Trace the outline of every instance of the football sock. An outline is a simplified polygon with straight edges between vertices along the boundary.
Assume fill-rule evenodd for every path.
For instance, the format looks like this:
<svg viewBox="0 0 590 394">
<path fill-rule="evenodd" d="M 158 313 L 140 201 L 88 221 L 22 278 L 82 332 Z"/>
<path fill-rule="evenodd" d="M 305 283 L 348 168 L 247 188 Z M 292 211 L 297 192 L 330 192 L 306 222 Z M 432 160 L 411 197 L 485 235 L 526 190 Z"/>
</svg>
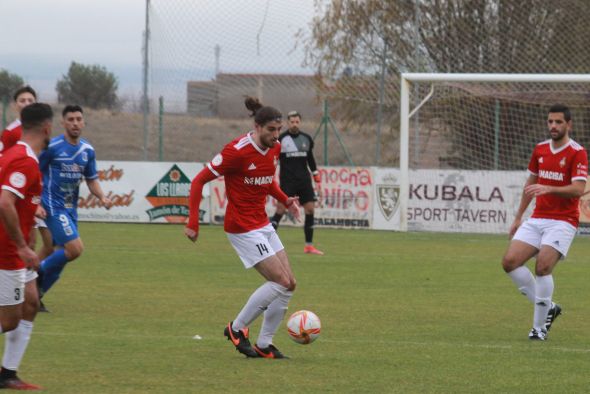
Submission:
<svg viewBox="0 0 590 394">
<path fill-rule="evenodd" d="M 2 363 L 3 368 L 14 371 L 18 370 L 26 349 L 30 340 L 33 327 L 33 323 L 25 320 L 21 320 L 17 328 L 5 334 L 5 345 Z"/>
<path fill-rule="evenodd" d="M 275 213 L 273 217 L 270 220 L 271 224 L 275 230 L 278 229 L 279 225 L 280 222 L 283 216 L 282 214 Z"/>
<path fill-rule="evenodd" d="M 264 317 L 260 332 L 256 343 L 261 348 L 265 348 L 272 344 L 272 340 L 278 328 L 284 317 L 287 310 L 289 301 L 293 293 L 285 289 L 285 291 L 281 291 L 280 295 L 269 305 L 267 310 L 264 313 Z"/>
<path fill-rule="evenodd" d="M 248 327 L 259 315 L 263 313 L 274 300 L 283 292 L 287 291 L 286 288 L 274 282 L 267 281 L 254 292 L 233 322 L 232 329 L 235 331 Z"/>
<path fill-rule="evenodd" d="M 534 318 L 533 327 L 538 329 L 541 328 L 545 328 L 546 319 L 549 311 L 552 305 L 552 301 L 551 300 L 554 288 L 554 283 L 552 275 L 547 275 L 543 276 L 537 276 L 536 281 L 536 289 L 534 313 Z"/>
<path fill-rule="evenodd" d="M 41 290 L 43 294 L 47 293 L 47 292 L 59 278 L 68 260 L 65 254 L 65 249 L 58 249 L 49 256 L 41 262 L 40 270 L 42 275 L 42 283 Z"/>
<path fill-rule="evenodd" d="M 508 274 L 520 292 L 524 295 L 534 304 L 535 302 L 535 279 L 533 275 L 529 269 L 525 266 L 521 266 L 510 272 Z"/>
<path fill-rule="evenodd" d="M 312 214 L 306 214 L 305 217 L 304 226 L 305 242 L 310 245 L 313 241 L 313 235 L 314 215 Z"/>
</svg>

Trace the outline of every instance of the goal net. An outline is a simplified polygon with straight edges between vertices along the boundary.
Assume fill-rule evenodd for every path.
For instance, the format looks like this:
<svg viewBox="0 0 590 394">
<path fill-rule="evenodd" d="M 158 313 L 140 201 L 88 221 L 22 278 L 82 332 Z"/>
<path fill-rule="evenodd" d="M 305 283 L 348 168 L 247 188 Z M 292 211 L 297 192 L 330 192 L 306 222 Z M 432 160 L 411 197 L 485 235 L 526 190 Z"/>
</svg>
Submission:
<svg viewBox="0 0 590 394">
<path fill-rule="evenodd" d="M 400 229 L 408 230 L 478 232 L 503 232 L 508 230 L 518 206 L 527 175 L 526 170 L 533 150 L 536 144 L 549 138 L 546 122 L 549 107 L 557 102 L 567 105 L 572 111 L 573 129 L 570 137 L 586 147 L 590 142 L 590 75 L 494 74 L 402 74 L 400 104 Z M 586 202 L 582 201 L 582 223 L 588 222 Z"/>
</svg>

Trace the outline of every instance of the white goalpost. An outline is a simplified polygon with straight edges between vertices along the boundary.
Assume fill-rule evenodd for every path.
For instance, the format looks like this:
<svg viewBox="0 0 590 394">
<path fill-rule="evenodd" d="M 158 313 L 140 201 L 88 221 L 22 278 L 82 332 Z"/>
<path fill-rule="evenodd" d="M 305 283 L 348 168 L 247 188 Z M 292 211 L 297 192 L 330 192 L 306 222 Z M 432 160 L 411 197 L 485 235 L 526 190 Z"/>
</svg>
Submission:
<svg viewBox="0 0 590 394">
<path fill-rule="evenodd" d="M 575 134 L 573 138 L 584 145 L 590 123 L 590 74 L 458 74 L 402 73 L 400 90 L 399 197 L 400 231 L 416 230 L 435 231 L 446 223 L 433 223 L 431 229 L 427 225 L 411 222 L 417 213 L 423 214 L 428 207 L 427 202 L 435 204 L 445 186 L 419 185 L 410 190 L 410 186 L 417 176 L 410 171 L 444 170 L 459 174 L 463 172 L 478 179 L 490 179 L 488 191 L 484 183 L 471 189 L 466 186 L 446 190 L 445 206 L 428 214 L 440 218 L 455 215 L 455 220 L 481 219 L 485 224 L 500 217 L 505 222 L 510 220 L 510 208 L 504 215 L 473 208 L 469 215 L 461 211 L 463 203 L 483 203 L 487 200 L 510 204 L 519 190 L 515 190 L 520 178 L 509 184 L 510 198 L 506 197 L 507 192 L 501 189 L 506 182 L 496 181 L 524 172 L 535 143 L 547 138 L 544 127 L 546 109 L 552 104 L 559 102 L 567 105 L 572 109 Z M 472 227 L 456 225 L 456 230 L 475 228 L 475 232 L 480 231 L 474 223 Z M 421 209 L 409 207 L 412 202 L 421 202 Z M 481 232 L 489 232 L 483 224 Z M 502 225 L 488 228 L 501 229 Z M 423 192 L 429 187 L 428 193 Z"/>
</svg>

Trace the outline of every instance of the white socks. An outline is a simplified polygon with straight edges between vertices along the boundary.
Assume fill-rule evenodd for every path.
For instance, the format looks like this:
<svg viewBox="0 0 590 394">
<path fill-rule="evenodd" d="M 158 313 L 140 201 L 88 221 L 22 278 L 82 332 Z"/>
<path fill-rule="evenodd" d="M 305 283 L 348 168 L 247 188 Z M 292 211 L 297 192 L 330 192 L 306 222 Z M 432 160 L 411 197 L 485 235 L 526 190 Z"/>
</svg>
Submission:
<svg viewBox="0 0 590 394">
<path fill-rule="evenodd" d="M 552 275 L 547 275 L 545 276 L 537 276 L 536 281 L 536 291 L 534 311 L 534 318 L 533 327 L 537 329 L 545 329 L 546 318 L 553 302 L 551 301 L 554 288 L 554 283 Z"/>
<path fill-rule="evenodd" d="M 525 295 L 534 305 L 534 316 L 533 327 L 537 329 L 545 329 L 546 320 L 548 313 L 552 306 L 552 296 L 554 288 L 554 283 L 552 275 L 538 276 L 535 279 L 530 270 L 526 266 L 522 266 L 508 273 L 520 292 Z"/>
<path fill-rule="evenodd" d="M 265 348 L 272 344 L 272 340 L 279 326 L 283 319 L 288 308 L 289 301 L 293 293 L 283 288 L 286 291 L 282 291 L 279 295 L 268 307 L 264 314 L 264 318 L 260 333 L 256 344 L 261 348 Z"/>
<path fill-rule="evenodd" d="M 19 324 L 17 328 L 5 334 L 5 343 L 4 354 L 1 366 L 7 369 L 16 371 L 19 367 L 30 339 L 33 328 L 33 323 L 25 320 L 20 320 Z"/>
<path fill-rule="evenodd" d="M 510 272 L 508 274 L 520 292 L 528 298 L 531 303 L 535 304 L 535 279 L 533 275 L 529 269 L 525 266 L 521 266 Z"/>
<path fill-rule="evenodd" d="M 261 314 L 267 310 L 272 302 L 282 294 L 288 291 L 287 289 L 277 283 L 268 281 L 261 286 L 252 294 L 247 302 L 233 322 L 232 328 L 235 332 L 248 326 Z"/>
</svg>

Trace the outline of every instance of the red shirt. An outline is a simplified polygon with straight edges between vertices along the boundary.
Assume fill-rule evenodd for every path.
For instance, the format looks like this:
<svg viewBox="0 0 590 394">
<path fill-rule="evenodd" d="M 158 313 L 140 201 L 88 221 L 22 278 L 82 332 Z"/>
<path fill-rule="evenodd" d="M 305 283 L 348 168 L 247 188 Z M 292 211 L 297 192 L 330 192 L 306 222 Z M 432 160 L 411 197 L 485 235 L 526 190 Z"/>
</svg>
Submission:
<svg viewBox="0 0 590 394">
<path fill-rule="evenodd" d="M 551 140 L 547 140 L 537 145 L 534 150 L 528 168 L 529 173 L 538 176 L 537 183 L 542 185 L 559 186 L 566 186 L 575 181 L 586 181 L 588 176 L 588 160 L 586 150 L 576 142 L 572 140 L 567 144 L 557 149 L 552 149 Z M 554 194 L 546 194 L 537 197 L 535 208 L 531 217 L 551 219 L 566 221 L 577 228 L 579 221 L 579 198 L 568 198 L 560 197 Z"/>
<path fill-rule="evenodd" d="M 21 139 L 22 135 L 22 126 L 20 120 L 16 120 L 8 125 L 6 129 L 2 131 L 2 133 L 0 136 L 0 153 L 4 152 L 14 145 Z"/>
<path fill-rule="evenodd" d="M 41 175 L 38 164 L 38 160 L 32 149 L 25 143 L 20 141 L 12 148 L 4 152 L 0 160 L 0 193 L 13 193 L 18 197 L 15 205 L 18 215 L 21 232 L 28 243 L 30 233 L 34 223 L 34 216 L 36 209 L 40 202 L 40 197 L 42 189 L 41 180 Z M 9 237 L 4 227 L 0 221 L 0 269 L 7 270 L 15 270 L 25 268 L 25 263 L 18 257 L 16 245 Z"/>
<path fill-rule="evenodd" d="M 270 192 L 278 163 L 281 148 L 278 142 L 272 147 L 263 150 L 255 144 L 250 133 L 237 138 L 225 146 L 221 152 L 213 158 L 211 162 L 207 164 L 208 169 L 216 176 L 224 176 L 228 203 L 224 223 L 224 230 L 229 233 L 244 233 L 261 228 L 270 223 L 265 209 L 266 197 Z"/>
</svg>

